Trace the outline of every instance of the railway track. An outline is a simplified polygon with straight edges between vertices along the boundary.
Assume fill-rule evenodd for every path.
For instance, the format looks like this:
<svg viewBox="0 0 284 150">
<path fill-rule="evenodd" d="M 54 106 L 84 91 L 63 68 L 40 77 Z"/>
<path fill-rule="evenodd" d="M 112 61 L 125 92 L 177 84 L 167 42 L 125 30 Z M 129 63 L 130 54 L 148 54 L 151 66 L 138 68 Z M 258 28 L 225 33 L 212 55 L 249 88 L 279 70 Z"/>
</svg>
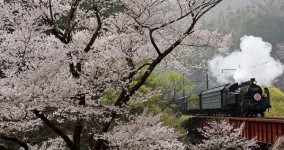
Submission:
<svg viewBox="0 0 284 150">
<path fill-rule="evenodd" d="M 284 117 L 237 117 L 221 116 L 193 116 L 196 117 L 204 118 L 213 119 L 221 119 L 236 120 L 247 120 L 251 121 L 256 120 L 254 121 L 269 122 L 284 122 Z"/>
</svg>

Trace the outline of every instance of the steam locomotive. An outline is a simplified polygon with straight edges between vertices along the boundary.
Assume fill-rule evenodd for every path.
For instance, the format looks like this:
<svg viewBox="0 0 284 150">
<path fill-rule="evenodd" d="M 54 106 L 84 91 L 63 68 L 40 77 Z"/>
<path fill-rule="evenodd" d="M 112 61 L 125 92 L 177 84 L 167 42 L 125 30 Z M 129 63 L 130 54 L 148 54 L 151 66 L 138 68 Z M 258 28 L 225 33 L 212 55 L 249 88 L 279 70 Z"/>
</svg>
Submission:
<svg viewBox="0 0 284 150">
<path fill-rule="evenodd" d="M 266 110 L 271 107 L 270 102 L 270 97 L 268 88 L 264 86 L 264 93 L 262 92 L 262 88 L 256 84 L 256 80 L 252 77 L 251 81 L 244 82 L 240 84 L 236 83 L 232 84 L 228 84 L 217 87 L 203 91 L 199 94 L 198 105 L 197 109 L 188 109 L 187 104 L 180 107 L 184 114 L 197 115 L 217 115 L 219 114 L 229 116 L 241 116 L 254 117 L 259 116 L 263 117 Z"/>
</svg>

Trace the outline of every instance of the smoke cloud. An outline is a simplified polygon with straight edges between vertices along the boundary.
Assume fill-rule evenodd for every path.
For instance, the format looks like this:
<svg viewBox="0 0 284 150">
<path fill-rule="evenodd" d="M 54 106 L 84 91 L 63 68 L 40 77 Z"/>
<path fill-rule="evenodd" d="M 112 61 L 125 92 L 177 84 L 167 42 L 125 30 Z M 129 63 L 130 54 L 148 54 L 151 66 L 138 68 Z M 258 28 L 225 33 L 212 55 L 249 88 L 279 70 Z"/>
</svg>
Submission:
<svg viewBox="0 0 284 150">
<path fill-rule="evenodd" d="M 225 57 L 221 56 L 215 56 L 212 60 L 208 62 L 209 66 L 209 70 L 212 75 L 217 78 L 218 83 L 228 83 L 249 81 L 251 77 L 252 78 L 256 78 L 258 84 L 267 86 L 271 84 L 276 78 L 282 74 L 284 69 L 284 65 L 280 62 L 271 57 L 272 46 L 270 43 L 263 41 L 261 37 L 248 36 L 244 36 L 239 40 L 241 40 L 240 47 L 240 51 L 236 51 Z"/>
</svg>

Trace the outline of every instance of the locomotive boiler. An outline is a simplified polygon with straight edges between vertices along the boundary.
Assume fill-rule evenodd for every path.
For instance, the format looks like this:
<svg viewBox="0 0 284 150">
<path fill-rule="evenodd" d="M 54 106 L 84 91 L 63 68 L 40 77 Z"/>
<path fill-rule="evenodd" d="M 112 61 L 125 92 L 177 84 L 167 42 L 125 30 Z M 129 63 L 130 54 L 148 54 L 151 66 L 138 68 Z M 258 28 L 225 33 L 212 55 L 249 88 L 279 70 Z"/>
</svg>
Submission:
<svg viewBox="0 0 284 150">
<path fill-rule="evenodd" d="M 182 110 L 185 114 L 198 115 L 218 115 L 218 114 L 230 116 L 250 116 L 252 117 L 259 116 L 263 117 L 266 110 L 271 107 L 270 102 L 270 98 L 269 91 L 267 87 L 262 88 L 256 84 L 256 80 L 252 77 L 251 81 L 240 83 L 228 84 L 217 87 L 203 91 L 199 95 L 198 105 L 198 109 L 188 109 L 188 107 L 183 107 L 187 109 Z"/>
</svg>

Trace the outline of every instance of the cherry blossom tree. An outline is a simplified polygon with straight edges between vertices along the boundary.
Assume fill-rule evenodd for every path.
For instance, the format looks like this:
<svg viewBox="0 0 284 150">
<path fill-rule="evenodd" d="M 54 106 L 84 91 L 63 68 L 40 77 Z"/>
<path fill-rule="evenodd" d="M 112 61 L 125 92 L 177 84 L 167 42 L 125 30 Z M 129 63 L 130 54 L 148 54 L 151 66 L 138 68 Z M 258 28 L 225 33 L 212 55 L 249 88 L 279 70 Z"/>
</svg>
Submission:
<svg viewBox="0 0 284 150">
<path fill-rule="evenodd" d="M 199 52 L 194 50 L 193 46 L 211 46 L 222 47 L 227 40 L 217 40 L 211 35 L 218 34 L 194 28 L 201 17 L 223 0 L 111 0 L 0 0 L 0 64 L 0 139 L 13 142 L 26 150 L 35 148 L 44 149 L 52 144 L 74 150 L 78 150 L 83 145 L 89 149 L 96 149 L 107 148 L 112 145 L 116 145 L 121 139 L 128 140 L 123 137 L 117 138 L 124 135 L 117 130 L 124 130 L 124 126 L 118 126 L 111 130 L 120 114 L 126 114 L 125 108 L 130 100 L 134 101 L 138 90 L 145 82 L 156 66 L 170 62 L 170 54 L 175 51 L 183 55 L 193 56 Z M 38 131 L 44 124 L 59 136 L 47 139 L 38 143 L 29 140 L 27 134 Z M 113 106 L 100 104 L 102 94 L 110 89 L 114 90 L 119 93 Z M 175 140 L 169 141 L 155 135 L 160 144 L 175 145 Z M 162 126 L 159 133 L 166 133 L 175 137 L 171 130 Z M 68 129 L 64 130 L 60 125 L 69 121 Z M 120 11 L 115 12 L 111 11 L 116 7 L 121 7 Z M 141 145 L 149 140 L 136 140 Z M 117 132 L 115 139 L 108 132 Z M 149 130 L 157 130 L 149 126 Z M 173 66 L 180 67 L 175 64 L 173 59 Z"/>
<path fill-rule="evenodd" d="M 282 136 L 280 137 L 279 137 L 272 147 L 271 149 L 274 150 L 280 150 L 284 148 L 284 137 Z"/>
<path fill-rule="evenodd" d="M 112 148 L 123 149 L 129 149 L 129 148 L 138 150 L 143 149 L 150 149 L 148 150 L 155 149 L 185 149 L 185 145 L 177 140 L 180 135 L 175 133 L 173 128 L 162 126 L 162 124 L 160 121 L 160 115 L 152 116 L 147 116 L 146 111 L 140 116 L 131 115 L 130 123 L 124 124 L 126 123 L 121 123 L 117 126 L 110 132 L 104 134 L 103 137 L 110 141 L 110 145 Z"/>
<path fill-rule="evenodd" d="M 248 140 L 248 139 L 242 137 L 242 132 L 245 126 L 245 123 L 242 123 L 239 127 L 235 128 L 236 127 L 234 124 L 230 124 L 228 120 L 212 120 L 208 122 L 208 126 L 206 126 L 202 129 L 198 129 L 199 133 L 200 131 L 203 137 L 204 135 L 205 140 L 202 140 L 202 143 L 196 145 L 192 145 L 192 149 L 196 150 L 203 149 L 221 150 L 232 149 L 245 149 L 245 150 L 257 148 L 258 147 L 257 142 L 255 139 Z"/>
</svg>

